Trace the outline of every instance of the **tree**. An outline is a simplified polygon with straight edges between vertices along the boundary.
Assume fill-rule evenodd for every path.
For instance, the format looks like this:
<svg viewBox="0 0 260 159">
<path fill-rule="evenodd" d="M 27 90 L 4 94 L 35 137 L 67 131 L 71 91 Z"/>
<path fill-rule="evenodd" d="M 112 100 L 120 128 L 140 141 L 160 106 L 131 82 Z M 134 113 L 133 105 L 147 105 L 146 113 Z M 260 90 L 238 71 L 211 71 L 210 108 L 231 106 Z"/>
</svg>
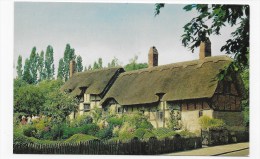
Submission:
<svg viewBox="0 0 260 159">
<path fill-rule="evenodd" d="M 41 51 L 40 55 L 38 59 L 38 66 L 39 78 L 38 82 L 39 82 L 46 79 L 46 73 L 45 75 L 46 70 L 45 72 L 44 61 L 44 51 Z"/>
<path fill-rule="evenodd" d="M 71 48 L 70 44 L 67 44 L 64 52 L 63 62 L 64 64 L 63 70 L 65 82 L 66 81 L 69 79 L 69 68 L 70 62 L 71 60 L 75 60 L 76 56 L 75 54 L 75 50 L 72 48 Z"/>
<path fill-rule="evenodd" d="M 125 66 L 124 68 L 126 71 L 130 71 L 135 70 L 146 68 L 148 67 L 148 64 L 146 63 L 137 63 L 138 57 L 138 56 L 133 57 L 135 58 L 130 59 L 130 63 Z"/>
<path fill-rule="evenodd" d="M 35 84 L 37 83 L 37 76 L 38 78 L 37 74 L 38 58 L 39 56 L 37 52 L 36 51 L 36 47 L 33 47 L 31 52 L 29 62 L 30 60 L 29 67 L 30 72 L 32 79 L 32 83 Z"/>
<path fill-rule="evenodd" d="M 17 113 L 26 115 L 39 114 L 43 109 L 43 105 L 45 101 L 45 97 L 43 92 L 41 91 L 37 85 L 35 85 L 23 84 L 18 78 L 18 81 L 15 81 L 15 83 L 14 88 L 15 86 L 14 93 L 14 112 Z"/>
<path fill-rule="evenodd" d="M 57 78 L 58 79 L 64 80 L 64 62 L 62 57 L 59 61 L 58 71 Z"/>
<path fill-rule="evenodd" d="M 99 69 L 104 67 L 101 65 L 103 65 L 103 61 L 102 58 L 99 58 L 98 61 L 98 65 Z"/>
<path fill-rule="evenodd" d="M 28 83 L 29 84 L 33 84 L 34 82 L 34 81 L 31 74 L 30 69 L 31 65 L 30 67 L 30 61 L 31 60 L 27 59 L 25 61 L 24 69 L 24 73 L 22 79 Z"/>
<path fill-rule="evenodd" d="M 88 67 L 88 70 L 92 70 L 92 68 L 90 64 Z"/>
<path fill-rule="evenodd" d="M 78 57 L 77 55 L 76 62 L 76 68 L 77 72 L 82 72 L 83 71 L 82 58 L 80 55 Z"/>
<path fill-rule="evenodd" d="M 68 115 L 77 110 L 77 100 L 73 97 L 65 93 L 60 91 L 59 89 L 55 89 L 55 90 L 49 93 L 48 93 L 46 101 L 44 105 L 45 111 L 44 109 L 44 114 L 48 116 L 52 117 L 53 121 L 57 124 L 59 124 L 65 121 Z"/>
<path fill-rule="evenodd" d="M 46 50 L 45 59 L 45 65 L 46 75 L 46 79 L 53 79 L 54 75 L 54 61 L 53 54 L 53 50 L 52 46 L 48 45 Z"/>
<path fill-rule="evenodd" d="M 112 63 L 108 63 L 108 68 L 115 67 L 119 66 L 118 61 L 119 60 L 115 57 L 114 57 L 111 62 Z"/>
<path fill-rule="evenodd" d="M 206 4 L 195 4 L 193 5 L 186 5 L 184 8 L 185 11 L 190 11 L 194 9 L 200 14 L 196 17 L 195 17 L 183 27 L 184 29 L 184 33 L 182 36 L 182 44 L 187 47 L 193 52 L 195 48 L 199 46 L 201 41 L 205 41 L 207 39 L 213 34 L 220 35 L 220 32 L 223 26 L 229 25 L 232 27 L 236 25 L 238 26 L 236 30 L 231 33 L 231 38 L 227 40 L 225 45 L 221 47 L 221 51 L 225 51 L 226 54 L 234 55 L 234 62 L 225 70 L 220 73 L 225 76 L 221 76 L 222 80 L 230 71 L 239 71 L 241 72 L 249 67 L 249 5 L 224 5 L 214 4 L 210 5 Z M 155 16 L 159 14 L 162 7 L 164 7 L 164 4 L 155 4 Z M 211 22 L 211 25 L 209 25 L 205 22 Z"/>
<path fill-rule="evenodd" d="M 17 72 L 17 76 L 20 80 L 21 79 L 23 74 L 22 65 L 22 57 L 23 56 L 19 55 L 16 68 Z"/>
</svg>

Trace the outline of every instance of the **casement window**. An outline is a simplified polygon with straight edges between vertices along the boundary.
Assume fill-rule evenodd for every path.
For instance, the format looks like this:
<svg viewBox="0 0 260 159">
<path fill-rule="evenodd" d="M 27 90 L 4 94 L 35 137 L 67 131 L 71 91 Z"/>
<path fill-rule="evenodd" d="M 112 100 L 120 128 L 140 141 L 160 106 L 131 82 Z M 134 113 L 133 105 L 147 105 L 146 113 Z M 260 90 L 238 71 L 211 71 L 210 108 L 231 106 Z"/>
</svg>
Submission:
<svg viewBox="0 0 260 159">
<path fill-rule="evenodd" d="M 85 112 L 90 110 L 90 104 L 84 103 L 84 110 Z"/>
<path fill-rule="evenodd" d="M 117 107 L 117 112 L 118 114 L 122 114 L 123 112 L 122 113 L 123 109 L 121 107 Z"/>
<path fill-rule="evenodd" d="M 124 107 L 124 113 L 128 112 L 128 107 Z"/>
</svg>

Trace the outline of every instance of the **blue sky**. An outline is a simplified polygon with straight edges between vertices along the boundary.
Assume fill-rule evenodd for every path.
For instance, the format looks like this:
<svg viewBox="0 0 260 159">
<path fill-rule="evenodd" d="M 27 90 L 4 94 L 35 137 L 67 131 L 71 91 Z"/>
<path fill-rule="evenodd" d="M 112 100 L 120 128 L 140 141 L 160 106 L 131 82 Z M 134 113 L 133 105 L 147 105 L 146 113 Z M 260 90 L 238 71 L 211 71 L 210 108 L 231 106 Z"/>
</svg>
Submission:
<svg viewBox="0 0 260 159">
<path fill-rule="evenodd" d="M 178 4 L 166 4 L 165 8 L 161 9 L 161 12 L 159 16 L 154 17 L 154 4 L 114 3 L 47 3 L 15 2 L 14 9 L 14 64 L 16 66 L 18 54 L 22 55 L 24 61 L 29 55 L 33 46 L 36 46 L 38 52 L 45 50 L 48 45 L 52 45 L 54 49 L 54 57 L 56 70 L 58 66 L 58 61 L 63 55 L 66 43 L 68 43 L 75 49 L 75 53 L 82 56 L 84 66 L 91 64 L 100 57 L 103 59 L 103 64 L 107 65 L 114 57 L 118 58 L 121 64 L 124 65 L 128 63 L 130 59 L 137 55 L 138 57 L 138 62 L 147 62 L 147 57 L 148 51 L 151 46 L 155 46 L 158 50 L 159 54 L 159 65 L 167 64 L 181 61 L 185 61 L 194 59 L 198 59 L 198 50 L 195 50 L 195 53 L 191 53 L 188 49 L 183 47 L 181 43 L 181 36 L 183 33 L 183 26 L 197 15 L 195 11 L 187 12 L 182 9 L 186 5 Z M 222 32 L 221 36 L 211 36 L 212 48 L 213 55 L 225 54 L 220 52 L 220 48 L 230 36 L 231 31 L 235 29 L 226 27 Z"/>
</svg>

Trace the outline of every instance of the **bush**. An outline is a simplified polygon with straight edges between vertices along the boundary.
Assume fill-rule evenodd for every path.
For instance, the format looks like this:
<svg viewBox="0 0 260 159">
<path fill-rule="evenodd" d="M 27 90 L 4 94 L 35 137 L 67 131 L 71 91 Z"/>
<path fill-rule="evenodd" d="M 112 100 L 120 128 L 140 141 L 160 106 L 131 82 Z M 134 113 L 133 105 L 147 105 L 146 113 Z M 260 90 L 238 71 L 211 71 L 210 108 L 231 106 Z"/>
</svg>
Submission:
<svg viewBox="0 0 260 159">
<path fill-rule="evenodd" d="M 81 116 L 77 116 L 76 119 L 72 120 L 70 124 L 71 127 L 79 127 L 83 126 L 87 124 L 91 124 L 93 121 L 92 117 L 88 115 L 79 115 Z"/>
<path fill-rule="evenodd" d="M 68 139 L 63 142 L 66 143 L 76 143 L 83 142 L 91 140 L 98 139 L 96 137 L 88 135 L 82 134 L 75 134 Z"/>
<path fill-rule="evenodd" d="M 28 137 L 35 137 L 35 135 L 37 131 L 35 127 L 30 125 L 26 126 L 23 130 L 23 134 Z"/>
<path fill-rule="evenodd" d="M 114 127 L 117 126 L 121 126 L 123 123 L 123 118 L 119 117 L 111 117 L 107 119 L 108 124 Z"/>
<path fill-rule="evenodd" d="M 214 119 L 207 116 L 203 116 L 199 118 L 199 123 L 202 128 L 203 129 L 218 128 L 223 128 L 225 125 L 224 121 L 220 119 Z"/>
<path fill-rule="evenodd" d="M 184 130 L 178 133 L 181 137 L 187 138 L 194 137 L 197 135 L 194 133 L 190 132 L 186 130 Z"/>
<path fill-rule="evenodd" d="M 33 143 L 33 142 L 30 138 L 26 136 L 21 133 L 17 132 L 14 132 L 13 141 L 14 144 L 24 144 Z"/>
<path fill-rule="evenodd" d="M 146 129 L 143 128 L 139 128 L 135 131 L 134 136 L 137 137 L 139 138 L 137 139 L 143 139 L 144 134 L 146 133 Z"/>
<path fill-rule="evenodd" d="M 75 134 L 85 134 L 95 136 L 99 130 L 99 127 L 95 124 L 89 124 L 79 127 L 63 127 L 63 134 L 62 138 L 65 139 L 69 138 L 70 137 Z"/>
<path fill-rule="evenodd" d="M 152 131 L 148 130 L 147 130 L 143 136 L 143 139 L 148 139 L 152 137 L 156 137 L 156 136 Z"/>
<path fill-rule="evenodd" d="M 63 127 L 62 125 L 55 125 L 51 128 L 50 135 L 52 140 L 62 139 L 60 138 L 62 137 L 64 132 Z"/>
<path fill-rule="evenodd" d="M 112 138 L 113 134 L 113 127 L 111 126 L 107 126 L 109 127 L 99 130 L 96 136 L 97 137 L 100 139 L 108 139 Z"/>
<path fill-rule="evenodd" d="M 152 124 L 148 121 L 147 117 L 140 113 L 133 113 L 135 114 L 130 114 L 124 115 L 124 121 L 126 121 L 133 127 L 139 129 L 137 128 L 151 129 L 153 128 Z"/>
</svg>

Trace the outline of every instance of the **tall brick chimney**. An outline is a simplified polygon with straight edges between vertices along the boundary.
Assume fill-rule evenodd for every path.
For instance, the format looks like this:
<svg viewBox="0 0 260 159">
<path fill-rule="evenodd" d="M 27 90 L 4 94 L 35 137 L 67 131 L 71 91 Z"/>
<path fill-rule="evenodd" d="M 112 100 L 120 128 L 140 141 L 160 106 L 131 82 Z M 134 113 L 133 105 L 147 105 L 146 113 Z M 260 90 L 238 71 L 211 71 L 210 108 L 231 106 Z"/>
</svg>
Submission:
<svg viewBox="0 0 260 159">
<path fill-rule="evenodd" d="M 72 76 L 76 71 L 76 64 L 75 60 L 71 60 L 70 63 L 69 72 L 70 70 L 69 76 L 72 77 Z"/>
<path fill-rule="evenodd" d="M 151 67 L 158 66 L 158 52 L 156 48 L 154 47 L 156 46 L 154 46 L 150 48 L 148 55 L 148 67 L 150 68 Z"/>
<path fill-rule="evenodd" d="M 206 57 L 212 56 L 211 55 L 211 43 L 208 37 L 206 40 L 207 41 L 201 41 L 200 46 L 199 59 L 201 60 L 205 58 Z"/>
</svg>

